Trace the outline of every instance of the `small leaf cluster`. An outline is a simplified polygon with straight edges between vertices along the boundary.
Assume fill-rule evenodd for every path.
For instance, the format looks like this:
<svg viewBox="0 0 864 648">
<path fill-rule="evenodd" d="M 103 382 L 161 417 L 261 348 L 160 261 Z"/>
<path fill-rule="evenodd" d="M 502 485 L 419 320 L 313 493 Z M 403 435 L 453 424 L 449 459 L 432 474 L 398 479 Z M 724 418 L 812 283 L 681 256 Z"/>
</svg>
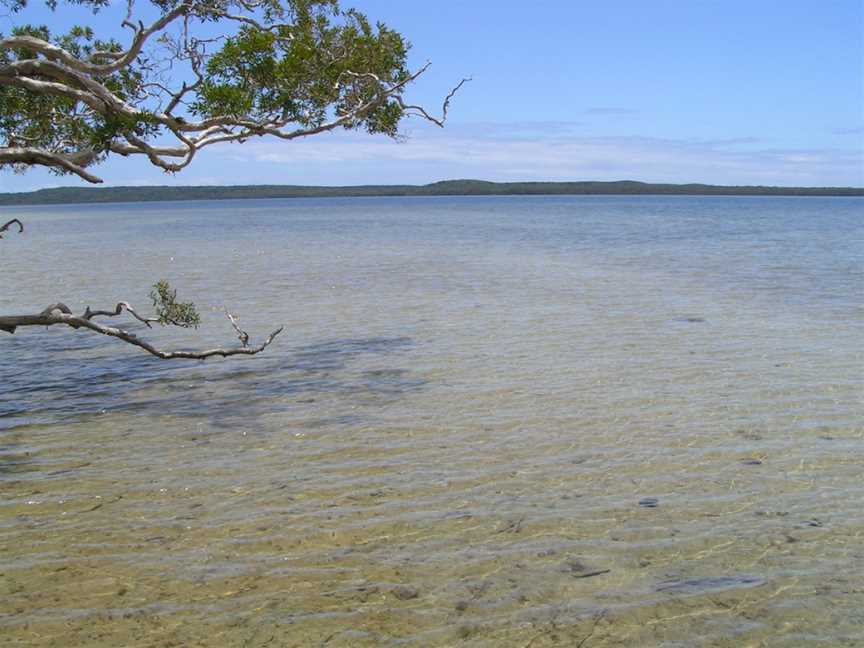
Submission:
<svg viewBox="0 0 864 648">
<path fill-rule="evenodd" d="M 185 328 L 197 328 L 200 323 L 200 316 L 193 302 L 177 302 L 177 291 L 171 287 L 167 280 L 161 280 L 154 284 L 150 296 L 160 325 L 173 325 Z"/>
</svg>

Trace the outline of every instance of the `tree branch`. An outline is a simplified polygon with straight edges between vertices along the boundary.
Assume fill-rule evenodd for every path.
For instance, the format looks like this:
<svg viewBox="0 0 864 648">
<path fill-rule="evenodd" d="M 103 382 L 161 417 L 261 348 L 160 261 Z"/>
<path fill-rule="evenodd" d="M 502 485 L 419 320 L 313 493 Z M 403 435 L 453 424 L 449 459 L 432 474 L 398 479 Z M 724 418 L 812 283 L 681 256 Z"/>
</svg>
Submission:
<svg viewBox="0 0 864 648">
<path fill-rule="evenodd" d="M 24 229 L 23 225 L 19 219 L 15 218 L 10 220 L 1 226 L 0 227 L 0 238 L 3 238 L 3 233 L 7 231 L 13 224 L 17 224 L 18 228 L 18 233 L 23 233 Z"/>
<path fill-rule="evenodd" d="M 248 333 L 241 329 L 238 324 L 236 317 L 226 309 L 225 312 L 227 317 L 231 323 L 232 327 L 234 328 L 243 347 L 248 347 L 249 337 Z"/>
<path fill-rule="evenodd" d="M 140 348 L 153 355 L 162 359 L 204 359 L 215 356 L 228 357 L 236 355 L 255 355 L 266 349 L 283 330 L 283 326 L 276 329 L 259 345 L 252 347 L 248 346 L 248 335 L 238 327 L 232 317 L 232 324 L 240 335 L 244 346 L 227 348 L 221 347 L 198 351 L 185 350 L 171 351 L 160 350 L 148 342 L 121 328 L 109 326 L 93 321 L 93 317 L 104 316 L 112 317 L 120 314 L 125 310 L 147 325 L 159 319 L 141 317 L 125 302 L 119 302 L 113 311 L 93 311 L 88 307 L 82 315 L 74 315 L 69 307 L 62 303 L 52 304 L 38 314 L 24 315 L 0 316 L 0 330 L 12 334 L 20 327 L 29 326 L 41 326 L 64 325 L 76 329 L 83 328 L 115 338 Z"/>
<path fill-rule="evenodd" d="M 18 105 L 9 126 L 0 128 L 0 166 L 49 166 L 96 184 L 102 180 L 84 169 L 112 155 L 145 155 L 150 163 L 172 174 L 189 165 L 199 150 L 210 145 L 267 136 L 290 140 L 343 128 L 361 127 L 398 138 L 398 121 L 405 116 L 418 116 L 442 128 L 448 116 L 451 99 L 469 79 L 462 79 L 444 99 L 440 118 L 402 98 L 405 88 L 428 70 L 428 62 L 412 73 L 405 66 L 405 48 L 400 36 L 382 26 L 374 36 L 366 18 L 353 10 L 341 13 L 335 0 L 320 11 L 333 13 L 334 25 L 301 19 L 315 5 L 304 0 L 183 0 L 151 1 L 162 13 L 148 26 L 132 17 L 134 0 L 127 0 L 122 26 L 131 30 L 131 39 L 125 51 L 119 43 L 95 41 L 88 35 L 49 36 L 47 31 L 21 31 L 0 41 L 0 91 L 37 99 L 36 110 Z M 213 21 L 236 26 L 214 38 L 204 25 Z M 150 41 L 163 47 L 169 56 L 157 60 L 143 49 Z M 335 70 L 339 71 L 332 89 L 317 85 Z M 183 69 L 175 89 L 167 78 L 177 65 Z M 249 63 L 260 56 L 262 68 L 275 70 L 268 78 Z M 279 96 L 289 84 L 297 84 L 296 99 Z M 302 35 L 311 39 L 311 51 L 294 47 Z M 284 61 L 300 67 L 289 75 L 280 68 Z M 251 32 L 267 38 L 246 43 Z M 237 96 L 239 110 L 223 96 Z M 208 51 L 215 42 L 223 43 L 222 50 Z"/>
<path fill-rule="evenodd" d="M 401 108 L 409 114 L 419 116 L 442 128 L 444 127 L 446 121 L 451 100 L 464 84 L 471 81 L 472 77 L 468 77 L 462 79 L 446 96 L 442 106 L 442 118 L 432 117 L 423 107 L 418 105 L 406 104 L 401 96 L 397 96 L 397 100 Z M 428 64 L 423 68 L 428 67 Z"/>
<path fill-rule="evenodd" d="M 148 117 L 165 126 L 180 140 L 181 146 L 153 146 L 131 133 L 124 134 L 126 143 L 117 141 L 108 146 L 110 151 L 122 155 L 145 155 L 153 165 L 169 172 L 178 172 L 190 164 L 198 150 L 213 144 L 240 141 L 253 137 L 270 135 L 287 141 L 331 131 L 358 121 L 381 103 L 395 96 L 404 110 L 411 110 L 438 125 L 443 126 L 451 98 L 468 79 L 463 79 L 445 98 L 442 119 L 434 118 L 419 106 L 404 104 L 399 93 L 428 69 L 428 63 L 400 82 L 389 86 L 383 84 L 377 76 L 370 74 L 345 73 L 352 78 L 370 78 L 380 85 L 380 90 L 373 97 L 326 122 L 313 126 L 286 130 L 287 121 L 278 119 L 256 120 L 224 116 L 210 118 L 196 122 L 184 121 L 165 113 L 147 113 Z M 142 117 L 146 113 L 127 104 L 95 82 L 72 70 L 50 61 L 27 61 L 0 69 L 0 85 L 7 84 L 64 96 L 84 102 L 92 109 L 102 114 L 119 114 L 130 118 Z M 0 147 L 0 164 L 38 164 L 65 169 L 92 183 L 102 183 L 101 179 L 83 169 L 98 158 L 97 152 L 83 152 L 72 154 L 53 152 L 30 147 Z M 63 81 L 45 81 L 21 75 L 25 71 L 37 71 Z M 68 85 L 68 79 L 88 89 L 81 90 Z M 165 157 L 183 158 L 177 162 L 169 162 Z"/>
<path fill-rule="evenodd" d="M 119 302 L 113 311 L 100 310 L 96 311 L 92 311 L 88 305 L 82 317 L 89 320 L 94 317 L 105 316 L 111 317 L 120 315 L 124 310 L 131 314 L 136 319 L 145 324 L 148 328 L 152 328 L 151 324 L 160 322 L 159 318 L 152 318 L 143 317 L 134 310 L 128 302 Z"/>
<path fill-rule="evenodd" d="M 60 62 L 76 70 L 91 75 L 106 76 L 114 73 L 126 67 L 136 59 L 141 52 L 146 41 L 154 34 L 163 30 L 172 22 L 192 8 L 192 2 L 184 1 L 152 23 L 149 27 L 137 26 L 129 48 L 124 52 L 118 53 L 116 60 L 109 64 L 99 65 L 83 61 L 64 49 L 42 39 L 31 36 L 21 35 L 0 39 L 0 50 L 6 50 L 18 48 L 28 49 L 41 53 L 46 59 Z"/>
<path fill-rule="evenodd" d="M 44 166 L 58 167 L 75 174 L 87 181 L 95 184 L 103 182 L 102 179 L 87 172 L 84 167 L 97 159 L 98 155 L 95 151 L 82 151 L 74 153 L 57 153 L 31 147 L 0 147 L 0 164 L 36 164 Z"/>
</svg>

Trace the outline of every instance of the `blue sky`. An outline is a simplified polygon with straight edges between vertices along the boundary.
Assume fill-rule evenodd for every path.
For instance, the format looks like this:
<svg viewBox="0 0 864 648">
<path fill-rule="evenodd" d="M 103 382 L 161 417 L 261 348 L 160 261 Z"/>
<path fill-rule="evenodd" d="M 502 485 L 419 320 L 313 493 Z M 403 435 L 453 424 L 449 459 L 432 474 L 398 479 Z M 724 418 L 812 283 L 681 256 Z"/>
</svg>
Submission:
<svg viewBox="0 0 864 648">
<path fill-rule="evenodd" d="M 330 134 L 298 142 L 261 140 L 211 149 L 180 175 L 168 176 L 141 160 L 115 159 L 97 168 L 108 184 L 317 184 L 418 183 L 465 177 L 504 181 L 531 180 L 620 180 L 790 185 L 864 185 L 864 4 L 859 0 L 640 1 L 588 2 L 541 0 L 529 3 L 501 0 L 416 2 L 412 0 L 356 0 L 353 5 L 404 33 L 413 44 L 412 60 L 416 66 L 430 59 L 434 65 L 411 90 L 410 99 L 435 108 L 452 85 L 465 75 L 474 78 L 453 101 L 448 128 L 440 130 L 413 119 L 405 124 L 406 143 L 354 134 Z M 46 186 L 84 184 L 70 177 L 57 178 L 39 170 L 20 176 L 0 172 L 0 191 L 21 191 Z M 43 14 L 41 19 L 51 25 L 65 18 Z"/>
</svg>

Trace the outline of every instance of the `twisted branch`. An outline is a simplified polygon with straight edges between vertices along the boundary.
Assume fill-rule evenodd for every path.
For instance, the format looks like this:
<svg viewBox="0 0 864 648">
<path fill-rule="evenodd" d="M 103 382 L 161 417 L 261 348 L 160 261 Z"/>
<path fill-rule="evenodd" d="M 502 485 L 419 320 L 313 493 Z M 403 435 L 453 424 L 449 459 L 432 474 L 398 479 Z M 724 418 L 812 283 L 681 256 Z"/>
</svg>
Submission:
<svg viewBox="0 0 864 648">
<path fill-rule="evenodd" d="M 84 167 L 96 160 L 99 154 L 95 151 L 84 151 L 73 153 L 57 153 L 30 147 L 0 147 L 0 164 L 35 164 L 45 166 L 58 167 L 73 173 L 85 180 L 92 183 L 102 183 L 101 179 L 87 171 Z"/>
<path fill-rule="evenodd" d="M 11 226 L 17 224 L 18 228 L 18 233 L 23 233 L 24 229 L 23 224 L 17 218 L 13 218 L 1 226 L 0 227 L 0 238 L 3 238 L 3 233 L 7 231 Z"/>
<path fill-rule="evenodd" d="M 243 347 L 248 347 L 249 337 L 248 333 L 241 329 L 238 324 L 235 316 L 226 309 L 225 313 L 231 323 L 232 327 L 234 328 Z"/>
<path fill-rule="evenodd" d="M 187 350 L 165 351 L 157 348 L 148 342 L 125 330 L 118 327 L 109 326 L 96 322 L 93 318 L 103 316 L 114 317 L 125 311 L 149 327 L 152 322 L 158 322 L 158 318 L 148 318 L 140 316 L 127 302 L 119 302 L 114 310 L 91 310 L 88 306 L 82 315 L 74 315 L 69 307 L 61 302 L 50 305 L 40 313 L 27 315 L 0 316 L 0 330 L 14 335 L 18 327 L 64 325 L 76 329 L 88 329 L 94 332 L 113 337 L 140 348 L 153 355 L 162 359 L 193 359 L 202 360 L 215 356 L 228 357 L 236 355 L 255 355 L 266 349 L 283 330 L 283 326 L 276 329 L 259 345 L 252 347 L 248 346 L 249 335 L 237 326 L 233 316 L 229 317 L 243 344 L 239 347 L 220 347 L 198 351 Z"/>
<path fill-rule="evenodd" d="M 451 100 L 464 84 L 473 80 L 470 76 L 462 79 L 448 94 L 443 101 L 441 118 L 437 118 L 429 114 L 422 106 L 405 103 L 401 96 L 397 96 L 397 101 L 400 106 L 406 113 L 421 117 L 438 126 L 443 128 L 447 119 L 449 109 Z M 422 69 L 424 71 L 429 65 L 428 62 Z"/>
<path fill-rule="evenodd" d="M 131 306 L 128 302 L 118 302 L 113 311 L 102 310 L 96 311 L 92 311 L 88 305 L 82 317 L 88 320 L 98 316 L 106 316 L 111 317 L 120 315 L 125 310 L 136 319 L 145 324 L 148 328 L 152 328 L 151 324 L 160 322 L 159 318 L 151 317 L 149 318 L 140 316 Z"/>
<path fill-rule="evenodd" d="M 164 14 L 148 27 L 138 26 L 133 26 L 135 33 L 130 46 L 125 52 L 100 54 L 108 54 L 116 60 L 110 64 L 98 65 L 83 61 L 64 49 L 58 46 L 36 37 L 24 35 L 13 36 L 0 40 L 0 49 L 9 49 L 20 48 L 32 50 L 40 53 L 48 60 L 57 61 L 71 68 L 89 75 L 105 76 L 118 71 L 131 64 L 140 54 L 146 41 L 155 34 L 163 30 L 172 22 L 192 9 L 192 2 L 184 1 L 179 4 L 172 10 Z M 132 24 L 127 20 L 123 24 Z M 131 13 L 131 3 L 129 9 Z"/>
</svg>

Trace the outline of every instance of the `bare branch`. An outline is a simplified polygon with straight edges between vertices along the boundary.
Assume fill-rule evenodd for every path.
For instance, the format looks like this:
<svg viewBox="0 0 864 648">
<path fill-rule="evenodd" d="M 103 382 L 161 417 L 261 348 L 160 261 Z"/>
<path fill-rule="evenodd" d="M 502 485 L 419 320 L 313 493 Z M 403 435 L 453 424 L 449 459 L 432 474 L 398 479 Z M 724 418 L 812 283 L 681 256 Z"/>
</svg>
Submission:
<svg viewBox="0 0 864 648">
<path fill-rule="evenodd" d="M 238 337 L 243 347 L 247 347 L 248 345 L 249 337 L 248 333 L 241 329 L 238 324 L 236 317 L 226 309 L 225 312 L 234 329 L 238 333 Z"/>
<path fill-rule="evenodd" d="M 471 81 L 471 76 L 463 79 L 447 94 L 442 106 L 442 114 L 441 118 L 432 117 L 423 107 L 418 105 L 406 104 L 400 96 L 396 97 L 401 108 L 409 114 L 419 116 L 443 128 L 446 121 L 451 100 L 464 84 Z M 423 68 L 428 67 L 428 64 Z"/>
<path fill-rule="evenodd" d="M 128 302 L 119 302 L 113 311 L 100 310 L 98 311 L 92 311 L 88 305 L 82 317 L 89 320 L 94 317 L 105 316 L 112 317 L 120 315 L 124 310 L 131 314 L 134 318 L 142 322 L 150 328 L 152 323 L 159 323 L 159 318 L 152 318 L 143 317 L 134 310 Z"/>
<path fill-rule="evenodd" d="M 19 219 L 15 218 L 10 220 L 1 226 L 0 227 L 0 238 L 3 238 L 3 232 L 6 232 L 12 225 L 17 224 L 18 228 L 18 233 L 23 233 L 24 229 L 23 225 Z"/>
<path fill-rule="evenodd" d="M 142 318 L 125 302 L 119 302 L 114 311 L 93 311 L 88 307 L 81 316 L 74 315 L 69 307 L 62 303 L 52 304 L 38 314 L 26 315 L 0 316 L 0 330 L 12 334 L 20 327 L 29 326 L 41 326 L 64 325 L 74 329 L 85 328 L 97 333 L 113 337 L 140 348 L 153 355 L 162 359 L 204 359 L 216 356 L 227 357 L 237 355 L 255 355 L 266 349 L 283 330 L 283 326 L 276 329 L 260 344 L 254 347 L 248 346 L 248 334 L 241 347 L 219 347 L 198 351 L 185 350 L 171 351 L 160 350 L 148 342 L 121 328 L 103 325 L 92 320 L 97 316 L 117 316 L 125 309 L 137 319 L 147 324 L 156 320 L 152 318 Z"/>
</svg>

